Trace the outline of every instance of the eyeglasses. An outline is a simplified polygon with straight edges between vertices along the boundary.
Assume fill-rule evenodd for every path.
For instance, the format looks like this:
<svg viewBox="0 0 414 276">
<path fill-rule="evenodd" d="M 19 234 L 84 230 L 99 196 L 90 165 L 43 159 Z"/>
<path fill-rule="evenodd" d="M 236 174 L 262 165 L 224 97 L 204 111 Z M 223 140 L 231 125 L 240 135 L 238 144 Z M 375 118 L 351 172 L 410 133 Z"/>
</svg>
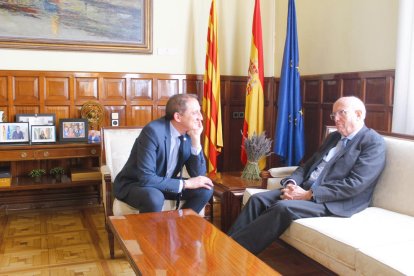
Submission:
<svg viewBox="0 0 414 276">
<path fill-rule="evenodd" d="M 331 113 L 330 116 L 331 120 L 335 120 L 336 116 L 338 115 L 338 116 L 343 118 L 344 117 L 348 114 L 349 111 L 345 110 L 339 110 L 339 111 Z"/>
</svg>

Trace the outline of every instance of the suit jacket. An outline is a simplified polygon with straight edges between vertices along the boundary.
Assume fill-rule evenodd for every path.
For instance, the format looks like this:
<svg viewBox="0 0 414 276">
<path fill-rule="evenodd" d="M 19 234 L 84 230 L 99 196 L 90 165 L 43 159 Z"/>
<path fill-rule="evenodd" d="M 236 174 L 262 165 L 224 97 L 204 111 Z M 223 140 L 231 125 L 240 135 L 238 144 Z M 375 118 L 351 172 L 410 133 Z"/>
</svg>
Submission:
<svg viewBox="0 0 414 276">
<path fill-rule="evenodd" d="M 348 217 L 368 207 L 371 201 L 374 188 L 381 173 L 385 165 L 386 153 L 385 143 L 382 137 L 375 131 L 364 126 L 348 144 L 345 148 L 341 150 L 328 162 L 316 181 L 317 185 L 312 188 L 314 201 L 318 203 L 323 203 L 333 215 Z M 320 148 L 306 163 L 301 166 L 289 177 L 282 180 L 282 185 L 289 179 L 293 179 L 306 190 L 310 187 L 304 187 L 303 182 L 308 179 L 311 173 L 330 149 L 334 147 L 341 138 L 340 132 L 332 132 L 325 140 Z"/>
<path fill-rule="evenodd" d="M 122 200 L 129 192 L 131 186 L 136 185 L 143 187 L 153 187 L 158 189 L 163 192 L 178 193 L 179 189 L 179 179 L 165 177 L 167 169 L 167 161 L 169 156 L 171 143 L 170 122 L 163 117 L 157 120 L 152 121 L 144 127 L 134 144 L 129 157 L 123 168 L 116 177 L 114 181 L 114 194 L 117 198 Z M 183 142 L 183 160 L 188 173 L 192 177 L 206 174 L 206 166 L 204 156 L 202 150 L 197 156 L 191 154 L 191 138 L 185 134 L 186 139 Z M 173 175 L 177 175 L 181 168 L 177 167 Z"/>
</svg>

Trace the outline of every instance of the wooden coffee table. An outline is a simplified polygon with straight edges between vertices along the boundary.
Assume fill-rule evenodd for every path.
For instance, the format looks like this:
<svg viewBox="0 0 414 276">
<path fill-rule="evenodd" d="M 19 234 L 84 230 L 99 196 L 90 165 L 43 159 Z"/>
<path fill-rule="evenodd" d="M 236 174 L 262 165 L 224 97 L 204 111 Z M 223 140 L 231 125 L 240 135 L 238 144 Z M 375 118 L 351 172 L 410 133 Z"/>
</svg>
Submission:
<svg viewBox="0 0 414 276">
<path fill-rule="evenodd" d="M 214 182 L 214 196 L 220 197 L 221 213 L 221 231 L 227 232 L 239 214 L 241 209 L 242 199 L 244 192 L 246 188 L 260 188 L 262 183 L 261 180 L 249 180 L 241 178 L 241 172 L 224 172 L 220 173 L 211 173 L 207 176 Z"/>
<path fill-rule="evenodd" d="M 241 246 L 209 222 L 190 209 L 182 210 L 109 217 L 109 224 L 115 236 L 119 242 L 129 262 L 137 275 L 248 275 L 281 275 Z"/>
</svg>

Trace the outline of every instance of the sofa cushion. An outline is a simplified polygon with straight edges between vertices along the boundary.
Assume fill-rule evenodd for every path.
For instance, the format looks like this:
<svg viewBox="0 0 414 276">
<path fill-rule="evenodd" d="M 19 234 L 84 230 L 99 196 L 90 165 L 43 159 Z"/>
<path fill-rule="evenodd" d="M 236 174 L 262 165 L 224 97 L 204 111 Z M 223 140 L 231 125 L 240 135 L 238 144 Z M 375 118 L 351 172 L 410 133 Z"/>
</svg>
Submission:
<svg viewBox="0 0 414 276">
<path fill-rule="evenodd" d="M 359 249 L 361 250 L 357 253 L 356 266 L 358 272 L 363 275 L 414 275 L 414 266 L 413 262 L 414 250 L 414 240 L 407 241 L 377 246 L 372 246 Z"/>
<path fill-rule="evenodd" d="M 413 201 L 414 199 L 412 190 L 413 186 L 414 172 L 411 167 L 414 162 L 414 143 L 412 140 L 393 137 L 388 136 L 384 136 L 387 149 L 387 162 L 384 170 L 381 175 L 374 191 L 373 197 L 372 206 L 378 207 L 404 214 L 414 216 L 414 206 Z"/>
<path fill-rule="evenodd" d="M 106 129 L 104 134 L 105 144 L 106 165 L 107 165 L 110 171 L 111 175 L 111 181 L 113 182 L 116 176 L 124 166 L 130 155 L 131 150 L 136 139 L 139 135 L 142 130 L 141 128 L 137 128 L 125 129 L 119 128 L 121 129 Z"/>
<path fill-rule="evenodd" d="M 410 233 L 414 233 L 414 218 L 409 216 L 378 208 L 370 207 L 361 212 L 356 214 L 350 218 L 329 217 L 300 219 L 293 222 L 280 238 L 302 251 L 301 247 L 306 247 L 328 258 L 334 259 L 351 269 L 355 269 L 355 263 L 357 252 L 360 248 L 368 248 L 374 246 L 384 245 L 402 242 L 409 240 L 414 241 L 414 236 Z M 314 256 L 310 256 L 325 265 L 327 265 Z"/>
</svg>

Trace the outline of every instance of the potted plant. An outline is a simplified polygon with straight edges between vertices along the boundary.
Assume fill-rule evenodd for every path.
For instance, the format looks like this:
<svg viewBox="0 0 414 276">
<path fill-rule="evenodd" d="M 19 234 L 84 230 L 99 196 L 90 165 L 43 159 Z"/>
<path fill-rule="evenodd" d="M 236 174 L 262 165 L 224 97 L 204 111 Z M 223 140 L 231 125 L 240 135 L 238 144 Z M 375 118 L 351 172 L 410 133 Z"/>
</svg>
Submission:
<svg viewBox="0 0 414 276">
<path fill-rule="evenodd" d="M 56 182 L 61 182 L 62 175 L 66 174 L 65 173 L 65 172 L 64 168 L 60 167 L 55 167 L 50 170 L 50 175 L 54 176 L 54 177 L 56 180 Z"/>
<path fill-rule="evenodd" d="M 30 171 L 28 175 L 33 178 L 34 178 L 34 182 L 41 182 L 41 177 L 46 174 L 46 171 L 43 169 L 34 169 Z"/>
</svg>

